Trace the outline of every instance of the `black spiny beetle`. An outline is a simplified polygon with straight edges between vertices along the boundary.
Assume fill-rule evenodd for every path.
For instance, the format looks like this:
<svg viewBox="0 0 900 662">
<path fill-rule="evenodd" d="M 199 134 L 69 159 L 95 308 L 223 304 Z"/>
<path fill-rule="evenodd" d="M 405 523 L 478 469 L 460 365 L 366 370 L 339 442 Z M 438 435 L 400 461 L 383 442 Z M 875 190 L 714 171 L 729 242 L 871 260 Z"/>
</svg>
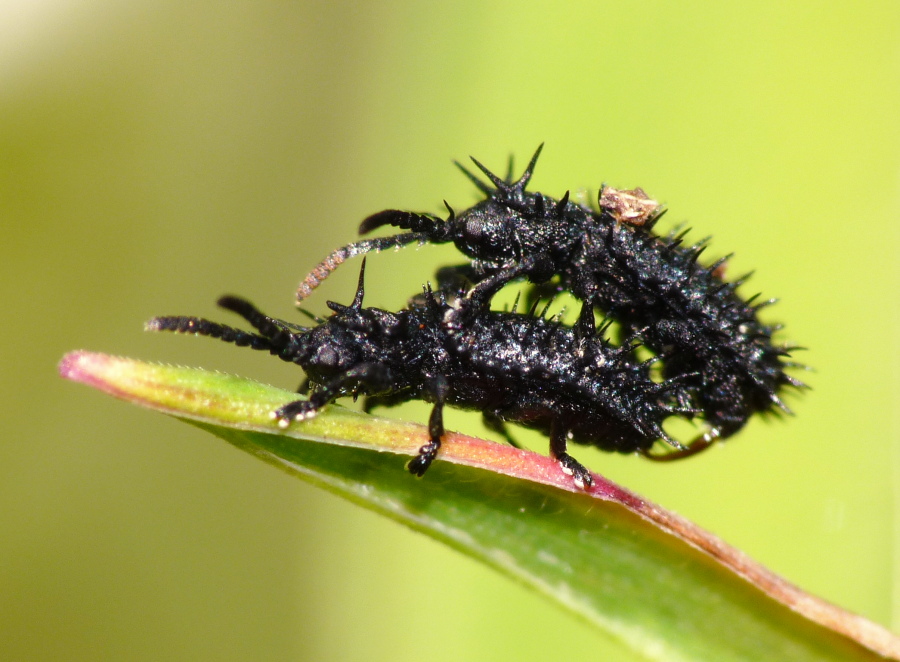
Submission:
<svg viewBox="0 0 900 662">
<path fill-rule="evenodd" d="M 594 329 L 593 315 L 584 315 L 575 328 L 528 314 L 494 312 L 465 300 L 451 303 L 449 294 L 427 290 L 419 302 L 397 313 L 362 306 L 364 262 L 354 302 L 349 306 L 327 302 L 334 314 L 315 327 L 305 328 L 263 315 L 245 299 L 223 296 L 219 305 L 244 317 L 258 332 L 250 333 L 196 317 L 157 317 L 148 322 L 147 328 L 209 336 L 270 353 L 304 368 L 314 387 L 309 399 L 290 402 L 272 413 L 282 426 L 312 416 L 338 397 L 359 394 L 373 396 L 376 403 L 396 403 L 418 398 L 434 403 L 429 422 L 429 441 L 407 467 L 421 477 L 437 455 L 444 432 L 442 413 L 445 404 L 481 410 L 490 424 L 509 420 L 550 434 L 550 453 L 580 486 L 591 485 L 590 472 L 567 453 L 567 440 L 624 453 L 647 450 L 659 438 L 679 447 L 663 430 L 662 421 L 670 415 L 695 413 L 679 404 L 682 377 L 657 383 L 650 379 L 649 362 L 635 363 L 631 345 L 613 346 Z"/>
<path fill-rule="evenodd" d="M 651 229 L 661 215 L 660 207 L 640 191 L 602 190 L 597 210 L 570 201 L 568 191 L 560 200 L 526 190 L 541 150 L 540 146 L 519 180 L 501 179 L 472 158 L 493 186 L 484 182 L 456 163 L 487 198 L 461 213 L 452 212 L 445 221 L 433 215 L 387 209 L 364 220 L 359 228 L 362 234 L 388 224 L 409 231 L 394 236 L 360 241 L 334 251 L 305 278 L 297 292 L 300 301 L 343 261 L 357 254 L 416 242 L 453 243 L 472 260 L 470 264 L 441 269 L 440 274 L 466 278 L 476 284 L 468 296 L 477 306 L 488 306 L 493 295 L 512 279 L 527 278 L 530 282 L 556 284 L 623 325 L 626 336 L 639 333 L 641 341 L 658 355 L 665 355 L 664 376 L 686 378 L 692 400 L 702 412 L 710 430 L 691 444 L 691 450 L 665 455 L 661 459 L 681 457 L 704 449 L 717 437 L 726 438 L 740 429 L 754 413 L 786 408 L 779 395 L 783 386 L 805 386 L 785 372 L 785 368 L 796 364 L 783 360 L 794 347 L 774 345 L 771 336 L 779 328 L 760 323 L 757 310 L 776 301 L 743 300 L 735 291 L 747 276 L 728 283 L 722 279 L 726 257 L 706 267 L 697 261 L 708 240 L 686 247 L 682 245 L 683 235 L 656 236 Z"/>
</svg>

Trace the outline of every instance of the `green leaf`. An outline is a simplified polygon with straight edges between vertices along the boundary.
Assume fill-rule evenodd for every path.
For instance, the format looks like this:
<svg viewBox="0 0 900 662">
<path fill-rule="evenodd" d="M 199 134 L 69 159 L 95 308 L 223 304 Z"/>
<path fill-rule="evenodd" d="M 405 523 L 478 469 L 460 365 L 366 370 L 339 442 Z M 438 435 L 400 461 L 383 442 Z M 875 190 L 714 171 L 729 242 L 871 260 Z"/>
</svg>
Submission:
<svg viewBox="0 0 900 662">
<path fill-rule="evenodd" d="M 883 628 L 805 593 L 687 521 L 597 476 L 590 491 L 579 490 L 549 457 L 449 432 L 438 459 L 421 480 L 410 476 L 403 465 L 428 438 L 424 427 L 363 415 L 334 405 L 314 419 L 281 430 L 268 416 L 277 407 L 296 398 L 296 394 L 240 378 L 195 369 L 155 365 L 83 351 L 67 354 L 59 368 L 64 377 L 185 420 L 288 472 L 444 542 L 531 587 L 654 660 L 853 660 L 900 659 L 900 639 Z"/>
</svg>

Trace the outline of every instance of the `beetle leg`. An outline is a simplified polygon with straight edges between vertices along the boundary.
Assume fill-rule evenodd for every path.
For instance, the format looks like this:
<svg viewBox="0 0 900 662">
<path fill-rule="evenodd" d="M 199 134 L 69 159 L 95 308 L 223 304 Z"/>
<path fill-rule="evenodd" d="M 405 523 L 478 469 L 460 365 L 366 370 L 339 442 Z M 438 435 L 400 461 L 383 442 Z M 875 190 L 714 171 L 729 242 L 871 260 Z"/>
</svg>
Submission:
<svg viewBox="0 0 900 662">
<path fill-rule="evenodd" d="M 556 459 L 564 473 L 572 476 L 576 486 L 583 489 L 588 488 L 592 485 L 593 481 L 590 471 L 566 452 L 567 444 L 567 431 L 557 418 L 551 423 L 550 438 L 550 452 L 552 457 Z"/>
<path fill-rule="evenodd" d="M 308 400 L 297 400 L 286 404 L 273 411 L 270 416 L 283 428 L 288 427 L 293 420 L 304 420 L 316 416 L 321 409 L 331 402 L 345 393 L 347 387 L 357 384 L 363 384 L 372 386 L 374 390 L 381 390 L 389 381 L 389 373 L 383 365 L 375 363 L 366 363 L 351 368 L 341 375 L 316 389 L 310 396 Z"/>
<path fill-rule="evenodd" d="M 512 280 L 525 275 L 531 271 L 536 261 L 534 258 L 526 258 L 517 264 L 500 270 L 478 283 L 469 293 L 467 297 L 472 304 L 479 308 L 486 308 L 495 294 L 505 285 Z"/>
<path fill-rule="evenodd" d="M 442 413 L 449 387 L 446 379 L 442 376 L 434 379 L 429 385 L 431 392 L 435 399 L 435 403 L 429 418 L 429 442 L 420 448 L 417 456 L 407 464 L 407 469 L 413 474 L 419 477 L 423 476 L 437 455 L 441 445 L 441 440 L 444 434 L 443 418 Z"/>
<path fill-rule="evenodd" d="M 484 411 L 482 415 L 483 422 L 487 428 L 501 435 L 506 442 L 511 446 L 518 449 L 522 448 L 511 435 L 504 420 L 494 412 L 490 411 Z"/>
</svg>

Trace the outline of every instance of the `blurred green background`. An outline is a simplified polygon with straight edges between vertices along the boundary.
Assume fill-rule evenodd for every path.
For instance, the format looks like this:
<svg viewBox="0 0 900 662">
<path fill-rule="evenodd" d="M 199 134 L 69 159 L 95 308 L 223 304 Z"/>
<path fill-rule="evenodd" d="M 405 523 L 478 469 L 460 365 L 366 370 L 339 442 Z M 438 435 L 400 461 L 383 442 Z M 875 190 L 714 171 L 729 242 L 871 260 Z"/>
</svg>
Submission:
<svg viewBox="0 0 900 662">
<path fill-rule="evenodd" d="M 758 270 L 743 292 L 782 298 L 766 319 L 787 322 L 782 338 L 807 346 L 812 392 L 789 401 L 799 415 L 789 420 L 756 420 L 735 440 L 688 461 L 665 466 L 578 448 L 578 457 L 616 481 L 698 522 L 807 590 L 900 630 L 897 509 L 900 454 L 894 409 L 898 398 L 896 338 L 900 136 L 900 6 L 893 0 L 845 3 L 802 2 L 342 3 L 306 2 L 0 2 L 0 185 L 3 442 L 0 446 L 0 658 L 22 660 L 288 660 L 635 659 L 629 652 L 531 593 L 423 537 L 301 483 L 186 425 L 118 402 L 55 375 L 62 353 L 80 348 L 224 370 L 293 389 L 301 375 L 292 366 L 208 340 L 144 334 L 141 324 L 156 314 L 196 314 L 225 319 L 213 302 L 226 291 L 245 295 L 271 314 L 300 321 L 292 307 L 295 284 L 326 252 L 353 239 L 360 219 L 387 206 L 441 212 L 443 197 L 459 209 L 477 200 L 474 189 L 450 164 L 471 154 L 502 172 L 510 152 L 522 162 L 546 140 L 533 188 L 559 197 L 568 188 L 639 185 L 669 206 L 667 222 L 688 221 L 697 237 L 714 234 L 710 258 L 736 250 L 729 275 Z M 368 304 L 397 309 L 443 263 L 460 259 L 450 247 L 429 247 L 370 258 Z M 358 273 L 356 262 L 339 271 L 307 303 L 319 313 L 327 298 L 348 302 Z M 447 426 L 482 435 L 478 416 L 450 411 Z M 396 415 L 424 421 L 427 408 L 411 404 Z M 546 440 L 516 429 L 517 437 L 545 453 Z"/>
</svg>

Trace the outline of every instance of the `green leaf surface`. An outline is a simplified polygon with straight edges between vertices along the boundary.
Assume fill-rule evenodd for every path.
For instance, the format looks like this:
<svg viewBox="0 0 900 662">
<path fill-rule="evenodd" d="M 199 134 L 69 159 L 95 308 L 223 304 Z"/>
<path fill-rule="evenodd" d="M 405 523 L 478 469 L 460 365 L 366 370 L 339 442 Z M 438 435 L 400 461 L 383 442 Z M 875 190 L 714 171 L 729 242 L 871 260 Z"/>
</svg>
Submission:
<svg viewBox="0 0 900 662">
<path fill-rule="evenodd" d="M 900 659 L 900 640 L 886 629 L 807 594 L 685 520 L 597 476 L 590 491 L 578 490 L 550 457 L 448 432 L 438 459 L 421 480 L 411 476 L 403 466 L 427 439 L 425 427 L 359 414 L 334 405 L 314 419 L 281 430 L 269 418 L 275 408 L 298 397 L 293 393 L 232 376 L 188 368 L 156 365 L 94 353 L 75 352 L 64 357 L 59 370 L 64 377 L 185 420 L 290 473 L 438 539 L 537 590 L 653 660 L 855 660 Z"/>
</svg>

